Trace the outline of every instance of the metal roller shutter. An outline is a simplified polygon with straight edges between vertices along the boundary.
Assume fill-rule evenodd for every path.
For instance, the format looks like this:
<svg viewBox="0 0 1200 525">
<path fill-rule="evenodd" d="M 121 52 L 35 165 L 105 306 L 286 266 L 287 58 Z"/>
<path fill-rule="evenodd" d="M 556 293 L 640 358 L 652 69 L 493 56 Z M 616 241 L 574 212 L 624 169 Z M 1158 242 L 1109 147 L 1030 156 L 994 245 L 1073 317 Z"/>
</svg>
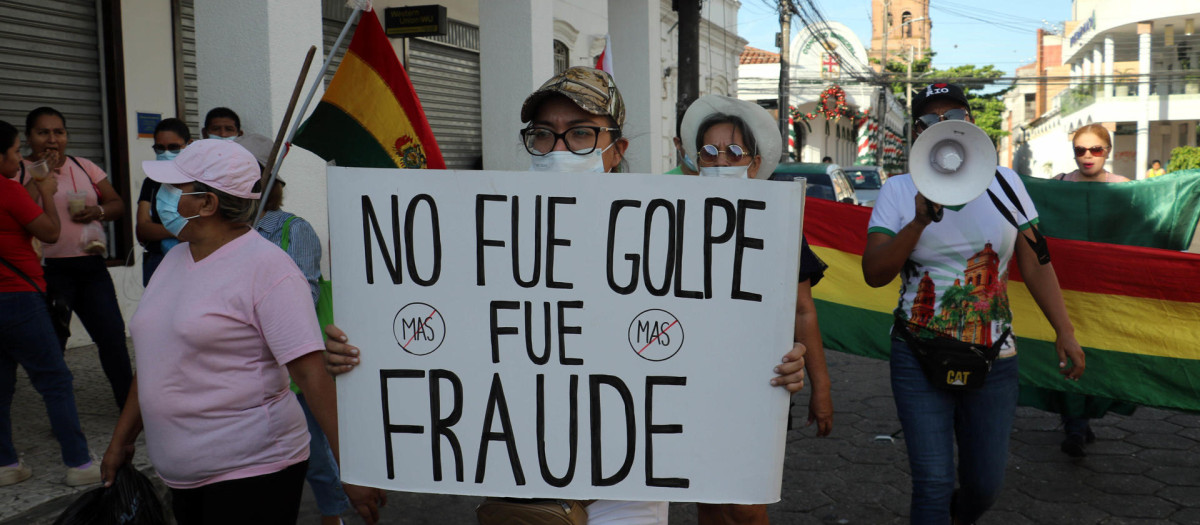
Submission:
<svg viewBox="0 0 1200 525">
<path fill-rule="evenodd" d="M 336 2 L 329 0 L 324 0 L 322 7 L 322 17 L 323 45 L 322 56 L 327 55 L 351 14 L 353 10 L 346 6 L 344 2 Z M 324 87 L 327 88 L 349 45 L 355 26 L 351 28 L 334 57 L 324 76 Z"/>
<path fill-rule="evenodd" d="M 482 153 L 481 130 L 480 69 L 478 47 L 478 28 L 464 27 L 473 29 L 475 50 L 463 49 L 415 38 L 409 42 L 407 71 L 421 103 L 448 168 L 453 169 L 476 169 Z"/>
<path fill-rule="evenodd" d="M 87 158 L 107 169 L 104 117 L 104 104 L 97 4 L 94 0 L 5 0 L 0 6 L 0 118 L 23 130 L 26 113 L 38 106 L 51 106 L 63 113 L 67 120 L 69 139 L 68 153 Z"/>
<path fill-rule="evenodd" d="M 406 69 L 449 169 L 472 169 L 477 166 L 482 153 L 479 48 L 479 28 L 450 19 L 447 35 L 409 39 Z M 342 1 L 323 0 L 322 13 L 324 52 L 328 52 L 352 12 Z M 327 87 L 349 44 L 349 36 L 335 55 L 324 80 Z"/>
</svg>

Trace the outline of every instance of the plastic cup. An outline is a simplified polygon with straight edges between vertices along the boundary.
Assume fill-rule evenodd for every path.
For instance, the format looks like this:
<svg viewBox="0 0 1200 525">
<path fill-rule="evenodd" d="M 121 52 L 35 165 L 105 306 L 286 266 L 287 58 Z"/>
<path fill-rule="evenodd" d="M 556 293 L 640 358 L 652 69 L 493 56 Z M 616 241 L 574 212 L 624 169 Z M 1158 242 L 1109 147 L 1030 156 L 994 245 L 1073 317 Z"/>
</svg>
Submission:
<svg viewBox="0 0 1200 525">
<path fill-rule="evenodd" d="M 31 164 L 28 169 L 31 176 L 37 181 L 41 181 L 47 178 L 50 173 L 50 168 L 47 160 L 44 159 Z"/>
<path fill-rule="evenodd" d="M 66 194 L 69 214 L 72 216 L 84 210 L 86 206 L 86 201 L 87 193 L 83 191 L 68 191 Z"/>
</svg>

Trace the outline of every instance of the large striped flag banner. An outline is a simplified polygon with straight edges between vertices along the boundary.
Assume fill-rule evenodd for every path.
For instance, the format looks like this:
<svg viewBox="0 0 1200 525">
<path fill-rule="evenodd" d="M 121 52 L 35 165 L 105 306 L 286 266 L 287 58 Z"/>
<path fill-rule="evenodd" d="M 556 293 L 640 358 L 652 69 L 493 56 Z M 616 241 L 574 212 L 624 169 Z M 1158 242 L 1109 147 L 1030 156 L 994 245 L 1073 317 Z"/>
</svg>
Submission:
<svg viewBox="0 0 1200 525">
<path fill-rule="evenodd" d="M 327 90 L 310 117 L 304 122 L 293 143 L 341 166 L 388 168 L 424 168 L 445 169 L 445 163 L 409 78 L 399 61 L 373 10 L 363 12 L 350 45 Z"/>
<path fill-rule="evenodd" d="M 1009 296 L 1020 359 L 1022 384 L 1112 398 L 1152 406 L 1200 411 L 1200 320 L 1200 290 L 1190 284 L 1200 272 L 1200 254 L 1056 238 L 1050 240 L 1053 262 L 1077 336 L 1087 355 L 1088 372 L 1077 382 L 1064 381 L 1058 373 L 1053 332 L 1024 284 L 1014 263 L 1010 268 Z M 815 252 L 830 266 L 821 284 L 813 288 L 824 341 L 827 348 L 877 358 L 886 358 L 890 349 L 888 335 L 898 298 L 899 280 L 880 288 L 870 288 L 862 278 L 861 263 L 871 208 L 808 198 L 806 205 L 805 233 Z"/>
</svg>

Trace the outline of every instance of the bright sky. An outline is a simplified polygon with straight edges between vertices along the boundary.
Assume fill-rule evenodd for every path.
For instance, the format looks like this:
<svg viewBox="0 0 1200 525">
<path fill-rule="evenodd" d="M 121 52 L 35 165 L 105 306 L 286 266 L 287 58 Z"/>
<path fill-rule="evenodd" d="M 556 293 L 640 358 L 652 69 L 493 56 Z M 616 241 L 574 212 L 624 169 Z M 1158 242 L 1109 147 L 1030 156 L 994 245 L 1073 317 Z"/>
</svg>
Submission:
<svg viewBox="0 0 1200 525">
<path fill-rule="evenodd" d="M 1060 26 L 1071 14 L 1070 0 L 1008 0 L 994 3 L 975 0 L 931 0 L 930 15 L 933 23 L 932 47 L 936 54 L 933 67 L 946 68 L 965 64 L 984 65 L 991 64 L 1011 77 L 1018 66 L 1033 62 L 1035 57 L 1036 31 L 1039 27 L 1051 28 L 1051 24 Z M 738 16 L 738 34 L 749 41 L 750 46 L 776 52 L 775 34 L 780 30 L 775 0 L 743 0 Z M 811 0 L 827 20 L 844 24 L 853 30 L 865 47 L 870 48 L 871 28 L 871 0 Z M 793 19 L 792 31 L 799 31 L 797 19 Z M 797 4 L 807 5 L 808 0 L 796 0 Z"/>
</svg>

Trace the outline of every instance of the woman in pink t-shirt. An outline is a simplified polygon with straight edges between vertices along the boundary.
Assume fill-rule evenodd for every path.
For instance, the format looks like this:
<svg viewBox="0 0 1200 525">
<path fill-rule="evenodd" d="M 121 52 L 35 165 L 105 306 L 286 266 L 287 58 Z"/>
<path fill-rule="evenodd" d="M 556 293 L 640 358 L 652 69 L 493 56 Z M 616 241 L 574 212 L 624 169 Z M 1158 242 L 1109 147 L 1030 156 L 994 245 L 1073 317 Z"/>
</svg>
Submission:
<svg viewBox="0 0 1200 525">
<path fill-rule="evenodd" d="M 102 464 L 104 479 L 110 483 L 118 467 L 130 460 L 134 441 L 144 428 L 148 456 L 171 493 L 175 518 L 181 525 L 224 522 L 295 523 L 307 464 L 309 437 L 303 413 L 289 386 L 289 373 L 301 390 L 333 449 L 337 450 L 336 402 L 332 379 L 324 371 L 320 352 L 323 346 L 306 279 L 286 253 L 251 229 L 259 192 L 260 167 L 254 157 L 239 144 L 210 138 L 193 143 L 174 160 L 143 163 L 147 176 L 163 184 L 156 198 L 160 217 L 183 243 L 166 254 L 130 322 L 137 360 L 137 374 Z M 352 502 L 378 497 L 376 490 L 345 486 Z"/>
<path fill-rule="evenodd" d="M 37 164 L 43 161 L 59 185 L 54 198 L 61 231 L 57 242 L 43 244 L 45 277 L 49 294 L 64 301 L 77 316 L 96 345 L 102 368 L 109 381 L 116 402 L 119 408 L 127 397 L 132 374 L 126 342 L 124 320 L 119 308 L 114 285 L 106 265 L 106 241 L 102 223 L 119 219 L 125 212 L 124 203 L 101 168 L 87 159 L 68 155 L 69 136 L 65 117 L 53 107 L 38 107 L 26 116 L 26 134 L 31 151 L 23 166 L 23 176 L 39 171 Z M 66 345 L 66 333 L 59 338 L 61 347 Z"/>
</svg>

